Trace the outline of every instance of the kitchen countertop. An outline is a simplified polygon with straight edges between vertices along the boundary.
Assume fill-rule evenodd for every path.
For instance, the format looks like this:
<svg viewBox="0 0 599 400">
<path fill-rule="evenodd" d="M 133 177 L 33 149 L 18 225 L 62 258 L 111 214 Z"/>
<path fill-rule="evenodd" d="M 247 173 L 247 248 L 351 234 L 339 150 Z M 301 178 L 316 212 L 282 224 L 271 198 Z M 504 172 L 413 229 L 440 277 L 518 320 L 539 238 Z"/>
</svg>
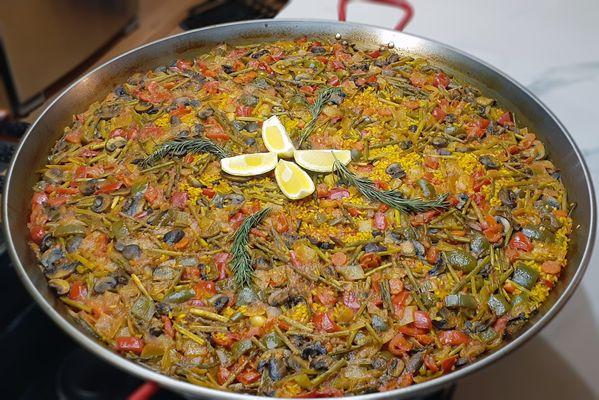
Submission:
<svg viewBox="0 0 599 400">
<path fill-rule="evenodd" d="M 546 104 L 566 126 L 583 152 L 594 179 L 595 187 L 599 187 L 599 148 L 596 107 L 599 90 L 599 22 L 599 3 L 595 0 L 575 0 L 568 2 L 556 0 L 426 0 L 410 0 L 416 13 L 404 31 L 437 40 L 463 50 L 499 68 L 526 86 Z M 491 366 L 460 381 L 455 399 L 541 399 L 548 400 L 569 398 L 578 400 L 599 399 L 599 383 L 597 368 L 599 356 L 599 270 L 596 265 L 599 260 L 599 250 L 594 255 L 581 285 L 559 315 L 538 335 L 517 351 Z M 402 15 L 401 11 L 385 6 L 356 1 L 350 3 L 347 20 L 389 27 L 393 27 Z M 315 18 L 336 19 L 336 0 L 291 0 L 288 6 L 279 14 L 278 18 Z"/>
</svg>

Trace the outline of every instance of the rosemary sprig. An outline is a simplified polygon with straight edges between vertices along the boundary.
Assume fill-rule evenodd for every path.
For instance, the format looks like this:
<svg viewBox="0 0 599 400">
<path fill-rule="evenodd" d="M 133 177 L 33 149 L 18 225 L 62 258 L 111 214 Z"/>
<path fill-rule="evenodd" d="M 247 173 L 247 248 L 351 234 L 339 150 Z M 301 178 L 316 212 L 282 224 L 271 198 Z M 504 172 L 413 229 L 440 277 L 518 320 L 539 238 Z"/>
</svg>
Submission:
<svg viewBox="0 0 599 400">
<path fill-rule="evenodd" d="M 177 139 L 165 142 L 159 146 L 159 148 L 139 163 L 140 167 L 146 168 L 163 158 L 169 156 L 183 156 L 190 153 L 212 153 L 220 159 L 227 157 L 227 153 L 223 148 L 211 141 L 202 137 L 198 138 L 188 139 Z"/>
<path fill-rule="evenodd" d="M 252 228 L 259 224 L 266 215 L 270 212 L 270 208 L 267 207 L 253 214 L 245 219 L 235 233 L 231 249 L 232 258 L 230 265 L 234 275 L 234 279 L 236 284 L 239 288 L 253 285 L 253 275 L 254 271 L 252 265 L 252 260 L 248 250 L 249 235 Z"/>
<path fill-rule="evenodd" d="M 319 91 L 313 105 L 309 108 L 312 118 L 305 127 L 302 132 L 297 147 L 300 148 L 305 140 L 310 136 L 316 125 L 317 120 L 322 110 L 326 103 L 330 101 L 333 95 L 338 95 L 342 96 L 344 93 L 340 88 L 332 87 L 327 87 L 320 90 Z"/>
<path fill-rule="evenodd" d="M 373 181 L 367 178 L 358 176 L 353 173 L 343 164 L 337 160 L 334 163 L 334 170 L 340 181 L 356 187 L 360 193 L 371 200 L 380 202 L 400 211 L 408 213 L 419 213 L 434 209 L 448 208 L 449 204 L 446 200 L 447 194 L 441 195 L 434 200 L 412 199 L 405 198 L 402 193 L 396 190 L 382 190 L 378 189 Z"/>
</svg>

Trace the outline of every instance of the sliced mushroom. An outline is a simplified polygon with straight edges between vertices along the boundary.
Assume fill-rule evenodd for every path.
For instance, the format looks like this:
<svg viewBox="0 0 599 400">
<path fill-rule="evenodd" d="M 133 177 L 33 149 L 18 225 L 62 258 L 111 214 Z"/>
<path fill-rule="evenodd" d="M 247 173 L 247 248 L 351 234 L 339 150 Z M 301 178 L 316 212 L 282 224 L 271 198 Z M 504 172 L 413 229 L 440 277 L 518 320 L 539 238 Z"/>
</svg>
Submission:
<svg viewBox="0 0 599 400">
<path fill-rule="evenodd" d="M 137 102 L 139 103 L 135 104 L 134 109 L 137 113 L 144 113 L 148 111 L 153 108 L 153 105 L 151 103 L 143 102 Z"/>
<path fill-rule="evenodd" d="M 395 179 L 400 179 L 405 177 L 406 175 L 405 171 L 402 168 L 398 163 L 391 163 L 385 170 L 385 172 L 391 177 Z"/>
<path fill-rule="evenodd" d="M 119 148 L 121 148 L 125 147 L 127 143 L 127 139 L 123 137 L 119 136 L 115 136 L 117 137 L 111 138 L 106 141 L 105 148 L 108 152 L 112 152 Z"/>
<path fill-rule="evenodd" d="M 111 199 L 109 195 L 105 194 L 100 194 L 95 197 L 93 203 L 91 207 L 91 210 L 97 213 L 101 213 L 104 212 L 110 207 L 111 203 Z"/>
<path fill-rule="evenodd" d="M 65 278 L 71 275 L 75 270 L 78 264 L 77 262 L 70 263 L 66 262 L 56 265 L 54 265 L 48 269 L 45 270 L 45 275 L 50 279 L 60 279 Z"/>
<path fill-rule="evenodd" d="M 129 260 L 137 259 L 142 256 L 141 255 L 141 249 L 138 245 L 134 244 L 130 244 L 123 247 L 121 252 L 124 257 Z"/>
<path fill-rule="evenodd" d="M 69 292 L 70 290 L 70 286 L 69 282 L 63 279 L 50 279 L 48 282 L 49 286 L 59 295 L 63 295 Z"/>
<path fill-rule="evenodd" d="M 117 285 L 117 282 L 115 278 L 111 276 L 107 276 L 99 279 L 94 283 L 94 291 L 97 293 L 101 294 L 107 291 L 115 289 Z"/>
<path fill-rule="evenodd" d="M 185 232 L 181 229 L 177 228 L 166 233 L 163 237 L 163 241 L 169 245 L 173 245 L 177 243 L 183 239 L 185 235 Z"/>
</svg>

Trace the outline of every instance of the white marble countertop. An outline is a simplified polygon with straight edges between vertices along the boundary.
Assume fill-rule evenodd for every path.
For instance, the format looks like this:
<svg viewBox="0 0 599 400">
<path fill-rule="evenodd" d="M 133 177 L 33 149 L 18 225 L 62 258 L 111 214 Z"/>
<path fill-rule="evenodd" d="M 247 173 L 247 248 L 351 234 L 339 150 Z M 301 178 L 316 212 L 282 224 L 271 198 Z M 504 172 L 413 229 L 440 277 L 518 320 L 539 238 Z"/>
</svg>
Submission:
<svg viewBox="0 0 599 400">
<path fill-rule="evenodd" d="M 599 126 L 596 121 L 599 117 L 597 96 L 599 89 L 599 1 L 595 0 L 450 0 L 409 0 L 415 10 L 415 16 L 404 31 L 447 43 L 476 56 L 499 68 L 532 90 L 563 122 L 583 151 L 594 178 L 595 187 L 599 187 Z M 599 358 L 599 251 L 596 251 L 581 285 L 563 310 L 540 334 L 516 352 L 490 367 L 463 379 L 458 386 L 456 399 L 535 399 L 554 400 L 566 398 L 576 400 L 599 399 L 599 375 L 597 371 Z M 347 20 L 389 27 L 393 27 L 402 15 L 400 10 L 365 2 L 354 1 L 350 3 Z M 291 0 L 288 6 L 279 14 L 279 18 L 315 18 L 336 19 L 336 0 Z"/>
</svg>

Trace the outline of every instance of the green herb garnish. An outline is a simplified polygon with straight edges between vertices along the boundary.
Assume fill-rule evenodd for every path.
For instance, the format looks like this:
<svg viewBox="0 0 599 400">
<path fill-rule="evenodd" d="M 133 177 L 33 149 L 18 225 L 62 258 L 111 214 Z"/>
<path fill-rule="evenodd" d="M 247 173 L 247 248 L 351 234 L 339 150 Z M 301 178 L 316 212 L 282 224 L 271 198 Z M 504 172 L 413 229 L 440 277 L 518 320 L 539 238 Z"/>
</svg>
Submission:
<svg viewBox="0 0 599 400">
<path fill-rule="evenodd" d="M 439 209 L 446 208 L 450 205 L 447 201 L 447 194 L 439 196 L 434 200 L 412 199 L 405 198 L 402 193 L 396 190 L 382 190 L 378 189 L 373 181 L 367 178 L 357 176 L 344 165 L 336 159 L 333 169 L 339 180 L 349 185 L 355 186 L 361 194 L 371 200 L 380 202 L 400 211 L 408 213 L 419 213 L 434 209 Z"/>
<path fill-rule="evenodd" d="M 236 232 L 233 241 L 231 249 L 232 258 L 230 265 L 233 272 L 236 285 L 240 288 L 253 285 L 253 272 L 252 259 L 248 251 L 249 234 L 252 228 L 259 224 L 266 215 L 271 211 L 268 207 L 259 211 L 244 219 L 244 220 Z"/>
<path fill-rule="evenodd" d="M 145 168 L 150 166 L 161 159 L 168 156 L 183 156 L 190 153 L 208 153 L 213 154 L 220 159 L 227 157 L 227 152 L 221 147 L 208 139 L 199 137 L 201 138 L 185 139 L 178 139 L 166 142 L 160 145 L 159 148 L 139 163 L 142 168 Z"/>
<path fill-rule="evenodd" d="M 341 96 L 345 93 L 339 88 L 333 87 L 327 87 L 320 90 L 319 91 L 313 105 L 309 108 L 312 118 L 305 127 L 302 132 L 297 147 L 300 148 L 305 140 L 310 136 L 316 125 L 317 120 L 322 111 L 323 107 L 330 101 L 333 95 L 337 95 Z"/>
</svg>

